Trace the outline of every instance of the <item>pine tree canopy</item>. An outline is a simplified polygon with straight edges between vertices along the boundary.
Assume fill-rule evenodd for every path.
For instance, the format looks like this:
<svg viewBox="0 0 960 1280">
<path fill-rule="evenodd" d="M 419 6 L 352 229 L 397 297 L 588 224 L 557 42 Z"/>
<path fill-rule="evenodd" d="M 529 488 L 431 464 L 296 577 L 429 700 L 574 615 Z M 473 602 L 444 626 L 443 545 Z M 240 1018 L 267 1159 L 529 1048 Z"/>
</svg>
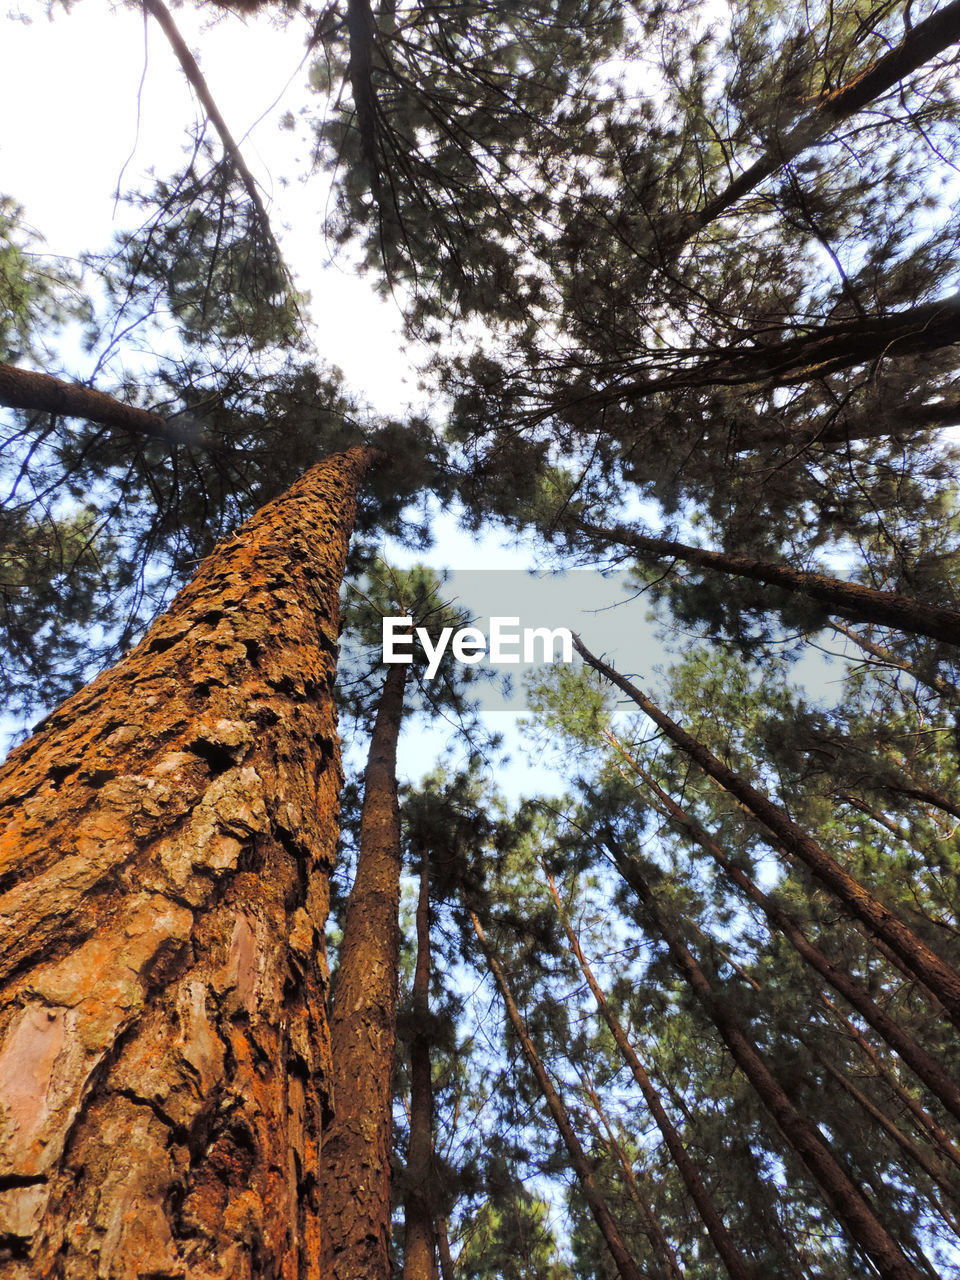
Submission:
<svg viewBox="0 0 960 1280">
<path fill-rule="evenodd" d="M 10 755 L 0 774 L 0 1277 L 368 1280 L 938 1280 L 960 1269 L 960 0 L 818 0 L 792 7 L 761 0 L 220 0 L 207 5 L 142 0 L 148 59 L 171 58 L 195 103 L 177 161 L 119 174 L 113 221 L 79 256 L 48 246 L 26 193 L 0 190 L 0 671 Z M 655 661 L 615 630 L 527 680 L 520 724 L 484 717 L 481 670 L 452 645 L 399 666 L 383 661 L 384 619 L 404 617 L 433 644 L 480 622 L 446 576 L 446 537 L 472 561 L 561 572 L 574 614 L 576 571 L 620 572 L 659 636 Z M 337 304 L 304 283 L 317 262 L 363 283 L 397 321 L 416 399 L 386 411 L 317 337 Z M 270 145 L 222 106 L 206 57 L 227 34 L 287 48 L 291 99 L 270 107 Z M 313 198 L 312 225 L 283 225 L 292 190 Z M 369 337 L 356 358 L 370 380 L 386 353 Z M 116 124 L 134 135 L 140 106 L 117 95 Z M 50 8 L 51 31 L 79 20 L 67 3 Z M 30 131 L 29 111 L 2 127 Z"/>
</svg>

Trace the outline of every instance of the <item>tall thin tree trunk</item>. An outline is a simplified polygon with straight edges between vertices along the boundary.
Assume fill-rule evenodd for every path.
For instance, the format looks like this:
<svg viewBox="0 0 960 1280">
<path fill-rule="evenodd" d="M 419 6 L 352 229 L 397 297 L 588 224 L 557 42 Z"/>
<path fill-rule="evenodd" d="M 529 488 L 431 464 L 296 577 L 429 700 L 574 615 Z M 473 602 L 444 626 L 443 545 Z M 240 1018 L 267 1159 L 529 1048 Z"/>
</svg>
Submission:
<svg viewBox="0 0 960 1280">
<path fill-rule="evenodd" d="M 789 593 L 805 597 L 832 613 L 861 622 L 881 625 L 910 634 L 923 635 L 950 645 L 960 645 L 960 611 L 926 603 L 896 592 L 880 590 L 813 571 L 800 569 L 743 555 L 715 551 L 678 542 L 670 539 L 640 534 L 622 526 L 603 527 L 580 521 L 575 526 L 590 537 L 607 545 L 614 543 L 634 549 L 645 560 L 676 560 L 710 570 L 780 588 Z"/>
<path fill-rule="evenodd" d="M 330 1024 L 333 1059 L 334 1120 L 324 1132 L 319 1181 L 319 1212 L 323 1230 L 320 1273 L 324 1280 L 386 1280 L 390 1275 L 390 1158 L 392 1147 L 392 1109 L 400 937 L 398 917 L 400 894 L 401 848 L 396 772 L 397 743 L 402 723 L 407 664 L 390 665 L 383 687 L 366 764 L 359 850 L 355 880 L 348 901 Z"/>
<path fill-rule="evenodd" d="M 936 1187 L 956 1205 L 960 1205 L 960 1187 L 951 1184 L 944 1172 L 930 1152 L 901 1131 L 880 1108 L 841 1071 L 805 1040 L 813 1055 L 823 1068 L 893 1140 L 909 1158 L 926 1173 Z M 944 1219 L 952 1231 L 960 1237 L 960 1230 L 953 1215 L 949 1214 Z M 940 1206 L 938 1210 L 944 1217 L 946 1211 Z"/>
<path fill-rule="evenodd" d="M 603 1131 L 603 1141 L 620 1166 L 628 1192 L 636 1208 L 654 1252 L 661 1257 L 663 1275 L 668 1280 L 683 1280 L 683 1275 L 675 1253 L 658 1220 L 651 1204 L 641 1187 L 635 1171 L 621 1143 L 615 1134 L 592 1081 L 583 1073 L 581 1078 Z M 599 1137 L 601 1130 L 595 1129 Z"/>
<path fill-rule="evenodd" d="M 777 844 L 800 861 L 866 926 L 870 933 L 888 945 L 916 977 L 933 991 L 952 1020 L 960 1026 L 960 975 L 895 914 L 852 876 L 779 807 L 722 762 L 661 710 L 633 684 L 606 663 L 589 652 L 578 637 L 574 637 L 574 645 L 585 660 L 630 697 L 676 746 L 694 761 L 777 837 Z"/>
<path fill-rule="evenodd" d="M 848 1037 L 859 1049 L 872 1066 L 877 1077 L 883 1081 L 912 1117 L 918 1132 L 923 1132 L 943 1157 L 960 1169 L 960 1152 L 950 1137 L 923 1106 L 919 1103 L 901 1083 L 862 1033 L 848 1020 L 825 994 L 820 992 L 820 1002 L 843 1028 Z"/>
<path fill-rule="evenodd" d="M 318 1277 L 317 1161 L 330 1081 L 324 928 L 336 838 L 341 774 L 333 697 L 341 584 L 358 485 L 374 454 L 360 448 L 322 461 L 218 548 L 135 649 L 51 714 L 0 769 L 0 1252 L 5 1280 L 45 1277 Z"/>
<path fill-rule="evenodd" d="M 960 690 L 953 684 L 937 674 L 925 674 L 919 670 L 916 664 L 896 655 L 870 638 L 859 633 L 842 623 L 833 622 L 829 625 L 835 633 L 849 640 L 881 665 L 891 667 L 907 674 L 938 696 L 953 701 L 960 701 Z M 960 409 L 956 415 L 960 419 Z"/>
<path fill-rule="evenodd" d="M 441 1280 L 454 1280 L 455 1270 L 450 1248 L 448 1226 L 446 1215 L 438 1215 L 435 1221 L 437 1245 L 440 1265 Z"/>
<path fill-rule="evenodd" d="M 883 1280 L 918 1280 L 919 1274 L 876 1215 L 871 1206 L 830 1151 L 815 1125 L 798 1111 L 739 1022 L 728 1002 L 718 995 L 654 895 L 634 862 L 615 847 L 611 849 L 621 873 L 636 893 L 668 947 L 676 969 L 692 989 L 708 1017 L 713 1022 L 734 1059 L 777 1124 L 787 1142 L 806 1167 L 840 1225 L 876 1268 Z"/>
<path fill-rule="evenodd" d="M 479 943 L 504 1004 L 508 1018 L 537 1081 L 552 1117 L 565 1145 L 585 1199 L 607 1246 L 621 1280 L 644 1280 L 642 1273 L 627 1248 L 621 1229 L 611 1213 L 594 1177 L 585 1153 L 573 1129 L 562 1101 L 537 1053 L 518 1008 L 512 996 L 503 971 L 486 938 L 476 913 L 470 911 L 470 918 Z"/>
<path fill-rule="evenodd" d="M 760 907 L 770 925 L 784 937 L 807 964 L 824 978 L 865 1020 L 910 1067 L 952 1114 L 960 1121 L 960 1089 L 945 1068 L 933 1058 L 888 1014 L 873 999 L 863 984 L 845 970 L 833 964 L 817 945 L 809 940 L 796 918 L 757 886 L 725 853 L 700 825 L 678 805 L 633 758 L 628 756 L 637 774 L 674 820 L 692 837 L 748 899 Z"/>
<path fill-rule="evenodd" d="M 544 871 L 572 952 L 578 962 L 599 1010 L 634 1078 L 655 1121 L 686 1188 L 727 1271 L 732 1280 L 753 1280 L 751 1270 L 735 1245 L 694 1162 L 688 1153 L 681 1137 L 664 1109 L 658 1093 L 619 1020 L 614 1013 L 582 950 L 578 939 L 563 908 L 553 877 Z"/>
<path fill-rule="evenodd" d="M 427 1027 L 431 965 L 430 938 L 429 858 L 426 849 L 422 849 L 419 892 L 416 916 L 417 956 L 413 987 L 413 1011 L 416 1023 L 410 1046 L 411 1077 L 410 1090 L 410 1134 L 407 1167 L 409 1185 L 404 1204 L 405 1231 L 403 1280 L 437 1280 L 432 1186 L 433 1180 L 433 1097 L 431 1071 L 431 1038 Z"/>
</svg>

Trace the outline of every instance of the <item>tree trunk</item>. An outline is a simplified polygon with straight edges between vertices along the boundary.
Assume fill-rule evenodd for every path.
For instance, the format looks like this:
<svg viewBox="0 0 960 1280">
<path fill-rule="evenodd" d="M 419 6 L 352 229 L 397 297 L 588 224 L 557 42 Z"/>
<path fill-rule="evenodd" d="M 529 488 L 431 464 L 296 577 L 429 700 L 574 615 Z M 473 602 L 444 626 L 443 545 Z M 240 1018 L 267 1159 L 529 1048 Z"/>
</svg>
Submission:
<svg viewBox="0 0 960 1280">
<path fill-rule="evenodd" d="M 899 593 L 879 590 L 812 571 L 794 569 L 789 566 L 692 546 L 668 539 L 643 535 L 619 526 L 608 528 L 577 521 L 577 529 L 606 545 L 614 543 L 635 549 L 644 559 L 677 560 L 710 570 L 774 586 L 792 594 L 806 597 L 831 613 L 862 622 L 880 625 L 915 635 L 923 635 L 950 645 L 960 645 L 960 611 L 924 603 Z"/>
<path fill-rule="evenodd" d="M 436 1235 L 440 1266 L 441 1280 L 454 1280 L 455 1273 L 454 1264 L 450 1249 L 447 1219 L 444 1215 L 439 1215 L 436 1220 Z"/>
<path fill-rule="evenodd" d="M 325 1280 L 388 1280 L 390 1273 L 390 1157 L 392 1149 L 392 1109 L 400 937 L 398 917 L 400 894 L 401 853 L 396 761 L 408 664 L 390 665 L 385 679 L 366 764 L 359 853 L 354 884 L 349 897 L 330 1022 L 333 1059 L 333 1121 L 324 1132 L 319 1181 L 319 1210 L 322 1227 L 321 1277 Z"/>
<path fill-rule="evenodd" d="M 675 1253 L 658 1220 L 651 1204 L 641 1188 L 634 1169 L 614 1131 L 594 1086 L 584 1073 L 581 1078 L 602 1127 L 603 1136 L 597 1127 L 595 1131 L 618 1162 L 625 1181 L 628 1193 L 635 1206 L 654 1253 L 660 1256 L 664 1280 L 683 1280 L 683 1275 Z"/>
<path fill-rule="evenodd" d="M 51 375 L 30 371 L 0 361 L 0 405 L 12 408 L 78 418 L 123 430 L 135 436 L 146 436 L 174 443 L 190 444 L 210 448 L 213 444 L 202 432 L 170 423 L 157 413 L 127 404 L 84 384 L 63 381 Z"/>
<path fill-rule="evenodd" d="M 876 659 L 879 664 L 897 669 L 907 674 L 939 697 L 955 702 L 960 700 L 960 688 L 936 674 L 925 674 L 918 670 L 916 664 L 895 655 L 871 639 L 856 632 L 841 623 L 830 623 L 831 630 L 851 641 L 865 653 Z"/>
<path fill-rule="evenodd" d="M 814 1057 L 824 1069 L 893 1140 L 909 1158 L 927 1174 L 933 1184 L 956 1205 L 960 1205 L 960 1189 L 950 1182 L 932 1154 L 901 1131 L 878 1106 L 851 1081 L 848 1077 L 805 1040 Z M 952 1214 L 946 1220 L 951 1229 L 958 1235 L 957 1223 Z"/>
<path fill-rule="evenodd" d="M 912 1117 L 918 1132 L 923 1133 L 944 1159 L 951 1162 L 960 1170 L 960 1153 L 951 1138 L 896 1077 L 866 1038 L 836 1007 L 822 991 L 819 1000 L 843 1028 L 849 1038 L 860 1050 L 873 1068 L 877 1078 L 881 1079 Z"/>
<path fill-rule="evenodd" d="M 929 987 L 940 1001 L 951 1020 L 960 1026 L 960 975 L 887 907 L 858 882 L 781 809 L 717 758 L 662 711 L 634 685 L 606 663 L 592 655 L 575 635 L 574 646 L 584 659 L 630 697 L 676 746 L 692 759 L 777 837 L 777 845 L 805 864 L 869 931 L 888 945 L 916 977 Z"/>
<path fill-rule="evenodd" d="M 676 822 L 683 827 L 749 900 L 759 906 L 772 928 L 779 931 L 806 963 L 826 980 L 864 1019 L 909 1066 L 951 1113 L 960 1121 L 960 1089 L 944 1067 L 934 1059 L 888 1014 L 876 1003 L 862 984 L 845 970 L 835 966 L 819 948 L 809 940 L 795 917 L 779 905 L 726 856 L 722 848 L 635 762 L 631 761 L 639 776 Z"/>
<path fill-rule="evenodd" d="M 416 1023 L 410 1046 L 411 1075 L 410 1092 L 410 1134 L 407 1167 L 409 1185 L 404 1205 L 405 1231 L 403 1280 L 437 1280 L 437 1271 L 434 1244 L 434 1217 L 431 1191 L 433 1180 L 433 1099 L 431 1069 L 431 1041 L 427 1027 L 431 965 L 429 907 L 429 861 L 426 850 L 422 850 L 418 904 L 416 914 L 417 956 L 413 987 L 413 1010 Z"/>
<path fill-rule="evenodd" d="M 753 1280 L 752 1272 L 731 1238 L 694 1162 L 686 1150 L 681 1137 L 663 1107 L 659 1095 L 620 1022 L 610 1007 L 605 995 L 586 959 L 562 905 L 553 877 L 545 872 L 567 938 L 600 1011 L 643 1096 L 648 1109 L 653 1117 L 690 1196 L 732 1280 Z"/>
<path fill-rule="evenodd" d="M 267 212 L 257 184 L 213 97 L 197 62 L 178 29 L 171 13 L 162 0 L 143 0 L 144 10 L 154 18 L 164 33 L 188 82 L 221 140 L 225 154 L 234 173 L 246 192 L 256 214 L 263 244 L 273 258 L 276 265 L 288 276 L 278 244 L 274 236 Z"/>
<path fill-rule="evenodd" d="M 736 1061 L 791 1147 L 802 1161 L 840 1224 L 876 1268 L 883 1280 L 919 1280 L 919 1275 L 824 1142 L 816 1126 L 798 1111 L 740 1024 L 726 1000 L 716 994 L 709 981 L 647 885 L 636 864 L 615 847 L 611 849 L 621 873 L 634 890 L 666 942 L 676 969 L 689 985 Z"/>
<path fill-rule="evenodd" d="M 571 1163 L 591 1212 L 608 1248 L 621 1280 L 645 1280 L 628 1250 L 619 1226 L 610 1211 L 593 1175 L 588 1159 L 571 1125 L 565 1108 L 535 1048 L 507 984 L 502 968 L 491 950 L 477 916 L 471 910 L 470 918 L 479 943 L 504 1004 L 510 1022 L 536 1079 L 569 1155 Z"/>
<path fill-rule="evenodd" d="M 357 448 L 321 462 L 217 549 L 134 650 L 55 711 L 0 769 L 0 918 L 0 1252 L 5 1280 L 51 1277 L 318 1277 L 317 1161 L 330 1081 L 324 929 L 335 846 L 341 774 L 333 697 L 341 584 L 358 483 L 375 455 Z"/>
</svg>

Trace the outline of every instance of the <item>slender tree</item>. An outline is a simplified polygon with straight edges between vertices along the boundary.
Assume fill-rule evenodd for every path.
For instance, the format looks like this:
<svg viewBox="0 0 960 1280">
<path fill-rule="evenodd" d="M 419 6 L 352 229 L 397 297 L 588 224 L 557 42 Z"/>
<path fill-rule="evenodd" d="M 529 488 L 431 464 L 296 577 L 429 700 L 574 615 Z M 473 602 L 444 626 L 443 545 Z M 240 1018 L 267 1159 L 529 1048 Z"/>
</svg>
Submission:
<svg viewBox="0 0 960 1280">
<path fill-rule="evenodd" d="M 882 1223 L 863 1193 L 857 1188 L 812 1123 L 795 1106 L 724 999 L 715 992 L 710 981 L 655 898 L 636 863 L 625 858 L 614 843 L 612 851 L 622 873 L 636 893 L 667 944 L 674 963 L 716 1025 L 723 1041 L 817 1184 L 839 1222 L 869 1258 L 881 1276 L 914 1280 L 920 1275 Z"/>
<path fill-rule="evenodd" d="M 359 853 L 354 886 L 349 897 L 330 1022 L 333 1057 L 333 1122 L 325 1129 L 318 1181 L 321 1224 L 321 1274 L 339 1280 L 390 1277 L 390 1156 L 392 1145 L 392 1093 L 400 942 L 398 917 L 400 893 L 401 845 L 396 773 L 397 743 L 401 727 L 408 665 L 391 666 L 384 680 L 365 769 Z"/>
<path fill-rule="evenodd" d="M 645 1068 L 609 1003 L 584 955 L 578 939 L 563 908 L 553 877 L 548 872 L 547 879 L 568 942 L 600 1011 L 644 1098 L 646 1104 L 682 1177 L 684 1184 L 725 1267 L 732 1280 L 752 1280 L 753 1272 L 738 1249 L 678 1131 L 671 1121 Z"/>
<path fill-rule="evenodd" d="M 434 1179 L 433 1104 L 431 1041 L 428 1029 L 431 964 L 430 935 L 430 864 L 428 851 L 422 847 L 416 919 L 417 954 L 412 994 L 413 1014 L 419 1024 L 413 1032 L 410 1044 L 410 1130 L 407 1166 L 408 1187 L 404 1203 L 404 1280 L 436 1280 L 436 1211 L 432 1189 Z"/>
<path fill-rule="evenodd" d="M 574 639 L 575 646 L 587 662 L 630 696 L 670 739 L 772 831 L 784 848 L 810 868 L 871 932 L 885 942 L 908 968 L 930 987 L 954 1021 L 960 1023 L 960 975 L 873 895 L 862 886 L 780 809 L 688 734 L 630 682 L 608 665 L 587 651 L 578 637 Z"/>
<path fill-rule="evenodd" d="M 613 1217 L 596 1183 L 584 1150 L 570 1123 L 566 1109 L 539 1056 L 509 989 L 503 970 L 488 943 L 481 924 L 475 912 L 470 911 L 470 920 L 479 944 L 504 1004 L 507 1016 L 563 1140 L 584 1196 L 608 1249 L 621 1280 L 641 1280 L 642 1274 L 627 1248 L 620 1226 Z"/>
</svg>

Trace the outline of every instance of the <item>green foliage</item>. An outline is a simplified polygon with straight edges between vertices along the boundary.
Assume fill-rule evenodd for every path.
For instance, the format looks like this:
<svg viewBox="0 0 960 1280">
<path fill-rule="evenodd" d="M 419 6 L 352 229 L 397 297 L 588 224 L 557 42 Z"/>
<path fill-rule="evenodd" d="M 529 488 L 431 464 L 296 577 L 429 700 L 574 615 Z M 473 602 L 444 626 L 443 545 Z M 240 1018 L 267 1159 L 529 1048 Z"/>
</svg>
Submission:
<svg viewBox="0 0 960 1280">
<path fill-rule="evenodd" d="M 555 1236 L 549 1225 L 549 1206 L 520 1186 L 514 1186 L 512 1198 L 498 1206 L 488 1200 L 462 1224 L 463 1243 L 457 1258 L 458 1273 L 468 1280 L 571 1280 L 575 1274 L 559 1256 Z"/>
</svg>

